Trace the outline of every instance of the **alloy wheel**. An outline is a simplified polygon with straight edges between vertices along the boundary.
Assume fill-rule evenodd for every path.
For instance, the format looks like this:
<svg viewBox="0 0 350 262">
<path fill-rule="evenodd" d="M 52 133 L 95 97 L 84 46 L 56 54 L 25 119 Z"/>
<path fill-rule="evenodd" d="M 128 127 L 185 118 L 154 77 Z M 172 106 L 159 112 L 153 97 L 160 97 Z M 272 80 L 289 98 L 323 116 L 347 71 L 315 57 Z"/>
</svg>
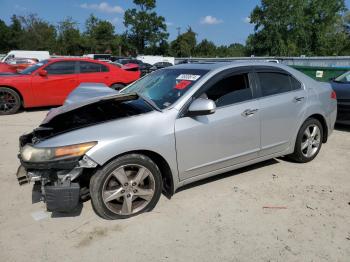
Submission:
<svg viewBox="0 0 350 262">
<path fill-rule="evenodd" d="M 6 90 L 0 90 L 0 112 L 6 113 L 7 112 L 12 110 L 16 105 L 17 104 L 16 97 L 12 94 Z"/>
<path fill-rule="evenodd" d="M 146 207 L 152 199 L 155 192 L 155 180 L 152 173 L 144 166 L 133 164 L 129 164 L 117 168 L 108 176 L 103 185 L 102 192 L 102 199 L 107 208 L 112 212 L 119 215 L 130 215 L 136 213 Z"/>
<path fill-rule="evenodd" d="M 310 158 L 314 156 L 317 153 L 321 143 L 321 133 L 320 129 L 317 125 L 313 124 L 307 127 L 304 132 L 302 139 L 301 145 L 301 149 L 302 153 L 305 157 Z"/>
</svg>

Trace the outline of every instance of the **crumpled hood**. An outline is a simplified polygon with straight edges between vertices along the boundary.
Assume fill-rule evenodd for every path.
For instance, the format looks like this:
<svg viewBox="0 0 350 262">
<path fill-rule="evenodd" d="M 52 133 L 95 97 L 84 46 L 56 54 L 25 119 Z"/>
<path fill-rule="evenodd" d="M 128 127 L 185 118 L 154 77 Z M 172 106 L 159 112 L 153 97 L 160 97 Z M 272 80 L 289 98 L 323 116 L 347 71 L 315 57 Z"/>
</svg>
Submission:
<svg viewBox="0 0 350 262">
<path fill-rule="evenodd" d="M 21 146 L 27 143 L 36 143 L 57 135 L 79 129 L 94 125 L 97 125 L 106 122 L 138 115 L 154 111 L 152 107 L 135 93 L 128 94 L 117 94 L 93 98 L 88 100 L 65 105 L 51 110 L 38 128 L 34 129 L 32 133 L 25 135 L 20 138 L 20 142 Z"/>
</svg>

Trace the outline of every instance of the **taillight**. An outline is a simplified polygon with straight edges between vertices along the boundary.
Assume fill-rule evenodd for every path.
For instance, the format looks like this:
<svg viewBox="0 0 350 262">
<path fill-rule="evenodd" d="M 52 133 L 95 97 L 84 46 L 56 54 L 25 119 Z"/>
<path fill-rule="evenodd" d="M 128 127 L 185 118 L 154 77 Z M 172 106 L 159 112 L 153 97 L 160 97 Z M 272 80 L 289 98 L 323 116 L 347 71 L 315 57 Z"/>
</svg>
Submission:
<svg viewBox="0 0 350 262">
<path fill-rule="evenodd" d="M 336 101 L 337 97 L 336 92 L 334 91 L 332 91 L 331 95 L 331 99 L 335 99 Z"/>
</svg>

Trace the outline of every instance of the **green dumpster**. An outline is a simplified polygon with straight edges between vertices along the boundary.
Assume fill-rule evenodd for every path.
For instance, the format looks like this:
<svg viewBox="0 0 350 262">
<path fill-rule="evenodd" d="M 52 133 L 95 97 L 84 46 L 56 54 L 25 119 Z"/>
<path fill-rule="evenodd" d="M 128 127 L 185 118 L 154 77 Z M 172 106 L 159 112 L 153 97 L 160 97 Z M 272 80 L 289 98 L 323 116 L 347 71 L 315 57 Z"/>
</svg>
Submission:
<svg viewBox="0 0 350 262">
<path fill-rule="evenodd" d="M 350 67 L 323 67 L 303 66 L 296 66 L 294 65 L 290 67 L 292 67 L 296 69 L 318 81 L 327 82 L 331 81 L 329 80 L 333 78 L 334 78 L 348 71 L 350 71 Z"/>
</svg>

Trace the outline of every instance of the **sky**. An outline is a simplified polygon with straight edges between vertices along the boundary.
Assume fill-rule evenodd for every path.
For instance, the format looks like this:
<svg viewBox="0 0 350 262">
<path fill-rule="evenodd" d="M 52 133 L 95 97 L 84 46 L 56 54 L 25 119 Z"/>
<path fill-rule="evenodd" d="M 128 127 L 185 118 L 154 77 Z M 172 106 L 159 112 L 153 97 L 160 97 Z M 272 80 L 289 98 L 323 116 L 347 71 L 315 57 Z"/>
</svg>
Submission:
<svg viewBox="0 0 350 262">
<path fill-rule="evenodd" d="M 168 27 L 169 36 L 169 40 L 174 40 L 178 34 L 178 30 L 183 33 L 189 26 L 197 33 L 197 37 L 199 41 L 206 38 L 218 45 L 228 45 L 232 43 L 240 43 L 244 44 L 247 36 L 254 31 L 254 26 L 249 23 L 249 16 L 254 7 L 260 3 L 260 0 L 184 0 L 157 0 L 156 12 L 160 15 L 164 16 Z M 63 0 L 59 1 L 45 0 L 0 0 L 0 19 L 4 20 L 6 23 L 10 23 L 10 18 L 13 14 L 22 15 L 33 13 L 50 22 L 56 24 L 67 17 L 72 17 L 79 25 L 80 29 L 84 30 L 84 23 L 90 14 L 109 21 L 116 27 L 116 33 L 122 33 L 125 29 L 123 22 L 123 17 L 124 11 L 134 6 L 131 0 Z M 350 8 L 350 0 L 346 0 L 347 7 Z"/>
</svg>

